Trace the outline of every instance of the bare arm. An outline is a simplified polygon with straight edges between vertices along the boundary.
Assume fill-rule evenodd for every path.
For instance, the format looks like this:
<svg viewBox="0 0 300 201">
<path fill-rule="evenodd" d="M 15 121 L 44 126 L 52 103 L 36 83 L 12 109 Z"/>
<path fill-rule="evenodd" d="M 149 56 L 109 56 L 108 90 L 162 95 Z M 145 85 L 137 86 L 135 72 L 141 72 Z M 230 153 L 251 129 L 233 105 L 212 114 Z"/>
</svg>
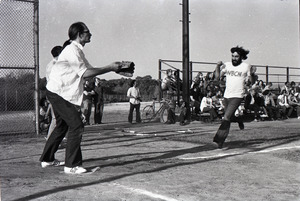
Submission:
<svg viewBox="0 0 300 201">
<path fill-rule="evenodd" d="M 92 77 L 103 74 L 110 72 L 118 72 L 116 71 L 120 70 L 121 66 L 121 62 L 114 62 L 106 66 L 102 67 L 92 68 L 88 68 L 83 75 L 83 78 L 87 78 Z"/>
</svg>

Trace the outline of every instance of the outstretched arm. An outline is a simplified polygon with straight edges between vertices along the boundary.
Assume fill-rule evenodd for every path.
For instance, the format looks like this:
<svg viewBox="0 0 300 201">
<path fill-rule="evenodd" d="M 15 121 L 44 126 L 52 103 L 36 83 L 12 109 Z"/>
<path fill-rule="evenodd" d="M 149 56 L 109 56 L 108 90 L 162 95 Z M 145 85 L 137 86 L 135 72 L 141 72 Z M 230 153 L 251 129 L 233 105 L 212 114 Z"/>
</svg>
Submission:
<svg viewBox="0 0 300 201">
<path fill-rule="evenodd" d="M 103 74 L 110 72 L 116 72 L 120 70 L 122 65 L 122 62 L 114 62 L 106 66 L 102 67 L 92 68 L 88 68 L 83 75 L 83 78 L 87 78 L 92 77 Z"/>
</svg>

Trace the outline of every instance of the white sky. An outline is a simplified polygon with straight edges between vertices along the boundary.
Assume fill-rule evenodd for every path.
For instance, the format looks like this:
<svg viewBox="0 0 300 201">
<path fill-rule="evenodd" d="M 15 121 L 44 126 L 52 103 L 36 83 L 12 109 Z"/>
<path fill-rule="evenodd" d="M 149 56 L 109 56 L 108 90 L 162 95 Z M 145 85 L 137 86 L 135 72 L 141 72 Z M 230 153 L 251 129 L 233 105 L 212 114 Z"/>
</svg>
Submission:
<svg viewBox="0 0 300 201">
<path fill-rule="evenodd" d="M 158 59 L 182 60 L 182 25 L 179 21 L 182 17 L 182 8 L 179 4 L 182 0 L 46 0 L 41 0 L 40 5 L 40 76 L 45 77 L 45 67 L 51 59 L 50 51 L 54 45 L 62 45 L 68 38 L 68 29 L 71 24 L 77 21 L 85 22 L 93 35 L 90 43 L 85 46 L 84 53 L 93 66 L 102 66 L 115 61 L 130 60 L 135 62 L 136 66 L 135 76 L 141 76 L 150 75 L 154 78 L 158 78 Z M 299 0 L 190 0 L 189 6 L 190 10 L 190 61 L 216 62 L 220 60 L 227 61 L 231 60 L 230 48 L 239 44 L 250 51 L 247 62 L 251 64 L 262 65 L 291 66 L 296 67 L 300 66 L 299 57 Z M 100 76 L 105 79 L 116 79 L 121 77 L 113 73 Z"/>
</svg>

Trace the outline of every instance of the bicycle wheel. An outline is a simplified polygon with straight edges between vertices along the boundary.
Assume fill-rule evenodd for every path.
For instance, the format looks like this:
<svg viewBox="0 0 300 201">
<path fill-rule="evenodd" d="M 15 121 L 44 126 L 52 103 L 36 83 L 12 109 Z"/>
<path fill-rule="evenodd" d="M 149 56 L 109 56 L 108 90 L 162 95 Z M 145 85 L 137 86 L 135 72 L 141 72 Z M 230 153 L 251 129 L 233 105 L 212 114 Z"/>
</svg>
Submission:
<svg viewBox="0 0 300 201">
<path fill-rule="evenodd" d="M 144 122 L 148 122 L 152 120 L 154 116 L 155 115 L 154 110 L 152 105 L 148 105 L 144 107 L 142 111 L 142 121 Z"/>
<path fill-rule="evenodd" d="M 161 112 L 160 118 L 160 122 L 163 123 L 167 122 L 168 118 L 168 109 L 167 108 L 163 108 Z"/>
</svg>

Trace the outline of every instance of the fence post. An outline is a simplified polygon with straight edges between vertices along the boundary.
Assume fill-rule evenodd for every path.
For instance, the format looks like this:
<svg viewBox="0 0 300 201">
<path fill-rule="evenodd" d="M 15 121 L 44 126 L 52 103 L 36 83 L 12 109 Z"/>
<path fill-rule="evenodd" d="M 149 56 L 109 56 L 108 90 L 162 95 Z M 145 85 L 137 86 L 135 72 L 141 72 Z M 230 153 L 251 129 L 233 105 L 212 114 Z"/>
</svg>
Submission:
<svg viewBox="0 0 300 201">
<path fill-rule="evenodd" d="M 190 71 L 189 69 L 190 74 L 189 79 L 190 77 L 189 82 L 190 87 L 192 84 L 193 75 L 192 77 L 193 71 L 193 62 L 190 62 L 190 66 L 189 64 L 190 68 Z"/>
<path fill-rule="evenodd" d="M 287 69 L 286 76 L 287 74 L 286 81 L 289 82 L 289 67 L 288 68 L 287 66 L 286 71 Z"/>
<path fill-rule="evenodd" d="M 159 100 L 157 101 L 161 101 L 162 97 L 161 88 L 161 68 L 162 70 L 161 65 L 161 59 L 159 59 L 158 71 L 159 85 L 160 90 L 159 91 Z"/>
<path fill-rule="evenodd" d="M 268 73 L 269 75 L 269 68 L 267 64 L 266 69 L 266 82 L 267 84 L 269 82 L 269 78 Z"/>
<path fill-rule="evenodd" d="M 40 134 L 39 123 L 39 81 L 39 0 L 35 0 L 34 5 L 34 47 L 34 55 L 35 59 L 34 63 L 35 67 L 35 107 L 35 114 L 36 120 L 35 124 L 36 128 L 36 134 L 38 135 Z"/>
</svg>

